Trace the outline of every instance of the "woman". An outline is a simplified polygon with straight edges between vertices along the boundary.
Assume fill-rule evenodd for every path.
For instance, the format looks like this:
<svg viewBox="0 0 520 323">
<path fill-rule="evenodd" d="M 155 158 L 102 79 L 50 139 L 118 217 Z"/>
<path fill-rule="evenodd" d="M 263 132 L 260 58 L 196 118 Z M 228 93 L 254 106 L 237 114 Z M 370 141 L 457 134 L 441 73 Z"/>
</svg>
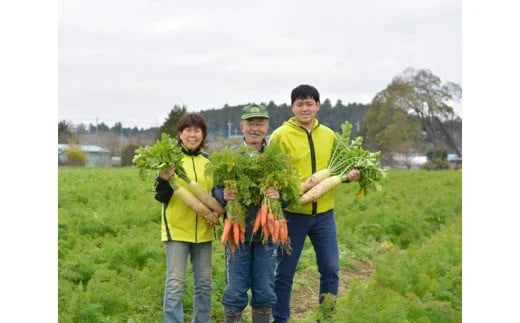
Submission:
<svg viewBox="0 0 520 323">
<path fill-rule="evenodd" d="M 165 247 L 167 271 L 164 298 L 164 312 L 165 322 L 184 322 L 182 301 L 185 284 L 185 279 L 187 260 L 189 255 L 192 266 L 194 285 L 193 307 L 194 309 L 192 322 L 210 322 L 212 282 L 212 248 L 213 226 L 173 195 L 174 191 L 169 183 L 170 178 L 175 174 L 175 167 L 161 174 L 157 177 L 155 198 L 162 203 L 161 240 L 165 242 Z M 186 113 L 179 120 L 177 126 L 178 141 L 184 154 L 183 165 L 190 179 L 199 183 L 210 193 L 213 183 L 212 179 L 204 176 L 205 165 L 209 161 L 207 153 L 202 151 L 207 134 L 207 126 L 202 116 L 196 113 Z M 176 176 L 175 181 L 182 186 L 187 186 L 186 182 Z"/>
</svg>

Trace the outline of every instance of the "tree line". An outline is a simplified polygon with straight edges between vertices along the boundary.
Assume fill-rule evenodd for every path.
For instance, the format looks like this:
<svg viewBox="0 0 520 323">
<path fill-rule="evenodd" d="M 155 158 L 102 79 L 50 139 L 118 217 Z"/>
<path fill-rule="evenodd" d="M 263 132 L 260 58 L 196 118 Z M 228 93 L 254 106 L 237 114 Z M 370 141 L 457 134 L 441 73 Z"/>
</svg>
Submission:
<svg viewBox="0 0 520 323">
<path fill-rule="evenodd" d="M 187 112 L 187 106 L 174 105 L 164 122 L 160 127 L 151 127 L 147 129 L 140 129 L 136 127 L 130 128 L 125 128 L 120 121 L 110 127 L 103 122 L 97 125 L 89 124 L 88 126 L 81 124 L 75 126 L 66 122 L 65 120 L 60 121 L 58 125 L 58 143 L 66 143 L 77 140 L 86 135 L 107 134 L 128 138 L 138 136 L 143 138 L 151 137 L 157 140 L 161 132 L 166 132 L 175 135 L 176 131 L 175 129 L 178 118 L 183 114 Z M 321 104 L 321 108 L 317 115 L 320 122 L 330 127 L 337 132 L 341 131 L 341 125 L 346 119 L 355 125 L 354 130 L 359 132 L 363 118 L 369 106 L 369 105 L 357 103 L 351 103 L 344 105 L 339 99 L 333 107 L 329 99 L 325 99 Z M 233 106 L 226 105 L 220 109 L 215 109 L 198 111 L 208 122 L 208 137 L 226 137 L 240 135 L 239 127 L 241 110 L 246 104 Z M 291 107 L 286 104 L 277 105 L 271 101 L 269 103 L 259 102 L 266 106 L 269 112 L 270 132 L 292 116 Z"/>
<path fill-rule="evenodd" d="M 447 153 L 455 153 L 462 156 L 462 119 L 454 113 L 452 104 L 461 98 L 462 90 L 459 84 L 448 82 L 444 83 L 429 70 L 408 68 L 393 78 L 386 88 L 376 94 L 369 104 L 353 103 L 344 104 L 340 99 L 333 105 L 328 98 L 324 99 L 317 114 L 318 120 L 337 132 L 341 132 L 341 124 L 347 121 L 353 124 L 352 137 L 363 136 L 365 148 L 375 151 L 381 151 L 383 164 L 391 162 L 392 155 L 396 153 L 407 155 L 435 155 L 440 151 Z M 186 106 L 174 105 L 161 127 L 144 128 L 125 128 L 120 121 L 111 127 L 103 123 L 95 125 L 73 125 L 63 120 L 58 123 L 58 143 L 76 143 L 101 144 L 110 149 L 113 155 L 121 156 L 126 149 L 128 155 L 132 155 L 134 147 L 151 144 L 157 140 L 163 131 L 175 136 L 177 120 L 188 110 Z M 241 108 L 250 103 L 261 103 L 267 106 L 270 118 L 270 131 L 272 131 L 292 116 L 290 105 L 285 104 L 277 105 L 271 102 L 249 102 L 235 106 L 226 105 L 219 109 L 203 110 L 198 112 L 208 121 L 208 140 L 217 140 L 223 138 L 241 136 L 239 128 Z"/>
</svg>

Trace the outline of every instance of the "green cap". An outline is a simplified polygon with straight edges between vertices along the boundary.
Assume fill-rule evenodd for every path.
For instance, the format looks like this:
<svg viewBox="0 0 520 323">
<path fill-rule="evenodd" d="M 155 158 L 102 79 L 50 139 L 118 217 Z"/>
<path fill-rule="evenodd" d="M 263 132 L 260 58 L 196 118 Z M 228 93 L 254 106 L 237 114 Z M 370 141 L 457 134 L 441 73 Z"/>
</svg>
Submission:
<svg viewBox="0 0 520 323">
<path fill-rule="evenodd" d="M 259 104 L 251 104 L 244 107 L 243 108 L 241 112 L 241 119 L 243 120 L 257 117 L 258 118 L 269 118 L 268 112 L 266 106 Z"/>
</svg>

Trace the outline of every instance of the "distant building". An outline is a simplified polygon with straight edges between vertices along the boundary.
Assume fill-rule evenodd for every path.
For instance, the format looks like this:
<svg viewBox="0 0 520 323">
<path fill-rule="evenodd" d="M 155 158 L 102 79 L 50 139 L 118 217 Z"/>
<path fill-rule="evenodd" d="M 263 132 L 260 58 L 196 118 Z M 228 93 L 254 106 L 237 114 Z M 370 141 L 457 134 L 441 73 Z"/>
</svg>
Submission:
<svg viewBox="0 0 520 323">
<path fill-rule="evenodd" d="M 102 147 L 94 145 L 79 145 L 82 151 L 84 151 L 87 155 L 87 159 L 85 165 L 87 167 L 100 167 L 111 166 L 112 162 L 110 155 L 110 151 Z M 69 146 L 68 144 L 58 144 L 58 160 L 59 164 L 64 164 L 68 161 L 65 153 Z"/>
<path fill-rule="evenodd" d="M 427 156 L 415 155 L 409 155 L 399 154 L 397 153 L 393 155 L 393 159 L 397 164 L 398 168 L 417 169 L 418 169 L 427 162 Z"/>
<path fill-rule="evenodd" d="M 111 159 L 111 166 L 116 167 L 122 166 L 121 165 L 121 157 L 119 156 L 112 156 Z"/>
<path fill-rule="evenodd" d="M 449 163 L 451 168 L 458 169 L 458 168 L 462 168 L 462 157 L 457 154 L 447 154 L 447 160 Z"/>
</svg>

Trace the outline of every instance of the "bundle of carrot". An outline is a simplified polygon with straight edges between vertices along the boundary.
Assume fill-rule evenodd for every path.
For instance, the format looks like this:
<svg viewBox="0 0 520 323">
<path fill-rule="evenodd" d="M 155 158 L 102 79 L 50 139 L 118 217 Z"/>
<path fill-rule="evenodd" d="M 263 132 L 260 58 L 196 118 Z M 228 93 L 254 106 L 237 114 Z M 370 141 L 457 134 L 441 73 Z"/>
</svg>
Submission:
<svg viewBox="0 0 520 323">
<path fill-rule="evenodd" d="M 303 193 L 298 200 L 298 203 L 305 204 L 316 201 L 318 198 L 327 192 L 332 190 L 341 183 L 347 181 L 349 171 L 357 168 L 360 172 L 359 189 L 356 195 L 361 196 L 367 194 L 369 190 L 376 190 L 378 191 L 382 189 L 381 183 L 382 179 L 386 176 L 386 172 L 380 167 L 380 152 L 371 152 L 362 148 L 363 138 L 359 136 L 354 141 L 350 142 L 350 136 L 352 128 L 352 124 L 347 121 L 341 126 L 342 134 L 336 133 L 336 137 L 333 154 L 327 168 L 321 170 L 314 173 L 301 183 L 301 192 Z"/>
<path fill-rule="evenodd" d="M 206 176 L 213 176 L 215 185 L 224 187 L 236 193 L 236 198 L 227 202 L 226 208 L 227 216 L 225 220 L 221 239 L 222 244 L 228 244 L 231 251 L 234 252 L 239 244 L 245 242 L 245 219 L 247 208 L 251 200 L 250 190 L 251 182 L 248 175 L 248 168 L 255 167 L 255 164 L 250 162 L 250 155 L 254 154 L 251 149 L 246 146 L 241 146 L 238 150 L 233 150 L 229 148 L 225 148 L 220 151 L 213 153 L 210 157 L 210 161 L 206 166 Z"/>
<path fill-rule="evenodd" d="M 253 226 L 253 234 L 255 234 L 261 230 L 263 243 L 267 243 L 270 239 L 275 244 L 280 244 L 287 253 L 290 253 L 290 242 L 288 236 L 288 232 L 287 223 L 284 217 L 280 202 L 277 200 L 264 196 L 261 206 L 256 215 Z"/>
<path fill-rule="evenodd" d="M 224 222 L 224 226 L 221 238 L 221 243 L 223 244 L 228 243 L 231 251 L 234 252 L 238 245 L 245 242 L 245 215 L 246 211 L 244 206 L 241 203 L 241 198 L 239 197 L 236 199 L 228 201 L 226 206 L 227 216 Z M 237 192 L 237 180 L 226 180 L 223 185 L 232 191 Z"/>
<path fill-rule="evenodd" d="M 225 213 L 225 209 L 198 183 L 189 178 L 183 166 L 183 154 L 176 139 L 171 138 L 168 134 L 162 133 L 160 138 L 154 145 L 139 147 L 135 152 L 133 162 L 137 167 L 139 171 L 139 176 L 144 179 L 149 179 L 152 175 L 155 179 L 158 173 L 165 172 L 175 166 L 175 176 L 187 183 L 187 188 L 178 184 L 173 176 L 170 180 L 174 192 L 174 196 L 181 200 L 198 214 L 212 224 L 220 224 L 218 216 Z"/>
<path fill-rule="evenodd" d="M 268 198 L 265 194 L 268 187 L 275 187 L 280 194 L 281 199 L 292 202 L 299 197 L 299 181 L 296 170 L 291 167 L 289 157 L 282 152 L 278 143 L 274 142 L 269 144 L 261 154 L 247 146 L 242 146 L 236 150 L 226 148 L 211 155 L 206 171 L 213 174 L 216 185 L 221 185 L 228 188 L 237 194 L 237 198 L 227 203 L 227 218 L 224 222 L 224 228 L 221 238 L 221 243 L 227 243 L 233 252 L 240 243 L 245 242 L 245 216 L 249 205 L 261 205 L 253 224 L 253 233 L 257 233 L 261 229 L 263 241 L 267 242 L 270 238 L 274 243 L 281 243 L 285 248 L 289 249 L 286 226 L 280 201 Z"/>
<path fill-rule="evenodd" d="M 278 141 L 271 141 L 262 154 L 258 155 L 258 161 L 262 166 L 260 173 L 256 175 L 259 182 L 260 197 L 262 196 L 261 206 L 256 216 L 253 227 L 253 235 L 261 229 L 264 243 L 270 240 L 276 244 L 280 244 L 287 253 L 290 253 L 290 243 L 288 236 L 287 224 L 283 214 L 282 206 L 280 200 L 290 203 L 296 200 L 299 195 L 299 179 L 297 171 L 291 164 L 289 156 L 282 151 Z M 272 199 L 266 196 L 266 191 L 269 187 L 273 187 L 277 189 L 280 194 L 280 199 Z"/>
</svg>

